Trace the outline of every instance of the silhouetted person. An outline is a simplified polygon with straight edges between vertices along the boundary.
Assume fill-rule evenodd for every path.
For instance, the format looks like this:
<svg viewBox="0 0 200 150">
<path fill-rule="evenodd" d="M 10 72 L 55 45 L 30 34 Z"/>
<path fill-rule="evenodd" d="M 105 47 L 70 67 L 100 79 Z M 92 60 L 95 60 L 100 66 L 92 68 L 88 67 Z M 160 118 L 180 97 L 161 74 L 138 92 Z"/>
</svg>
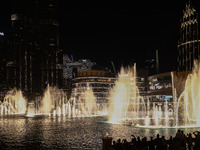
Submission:
<svg viewBox="0 0 200 150">
<path fill-rule="evenodd" d="M 136 145 L 137 149 L 141 149 L 141 146 L 142 142 L 139 136 L 137 138 Z"/>
<path fill-rule="evenodd" d="M 164 136 L 162 136 L 161 140 L 161 144 L 162 150 L 167 150 L 167 142 Z"/>
<path fill-rule="evenodd" d="M 172 146 L 173 138 L 174 137 L 170 136 L 170 139 L 169 139 L 167 144 L 169 145 L 169 150 L 172 150 Z"/>
<path fill-rule="evenodd" d="M 115 149 L 116 149 L 116 143 L 117 142 L 113 141 L 112 148 Z"/>
<path fill-rule="evenodd" d="M 172 141 L 172 143 L 171 150 L 180 150 L 181 144 L 180 145 L 180 140 L 176 138 L 175 137 Z"/>
<path fill-rule="evenodd" d="M 157 139 L 156 137 L 155 142 L 156 150 L 162 150 L 162 145 L 161 140 L 159 136 L 159 134 L 157 134 Z"/>
<path fill-rule="evenodd" d="M 181 147 L 182 149 L 186 149 L 186 137 L 183 131 L 181 131 L 181 136 L 180 141 Z"/>
<path fill-rule="evenodd" d="M 192 145 L 193 141 L 192 134 L 190 132 L 186 139 L 188 146 L 188 150 L 191 150 Z"/>
<path fill-rule="evenodd" d="M 141 147 L 142 145 L 142 150 L 148 150 L 148 147 L 147 138 L 145 137 L 142 138 L 142 142 Z"/>
<path fill-rule="evenodd" d="M 130 135 L 132 136 L 132 142 L 135 141 L 136 143 L 136 137 L 134 135 Z"/>
<path fill-rule="evenodd" d="M 128 150 L 129 150 L 129 145 L 126 139 L 124 139 L 123 142 L 123 147 L 122 145 L 123 149 Z"/>
<path fill-rule="evenodd" d="M 134 135 L 130 135 L 133 137 L 130 143 L 130 149 L 133 150 L 137 150 L 136 143 L 136 137 Z"/>
<path fill-rule="evenodd" d="M 192 133 L 196 136 L 195 137 L 194 139 L 195 145 L 193 149 L 194 150 L 200 150 L 200 132 L 196 131 Z"/>
<path fill-rule="evenodd" d="M 178 130 L 175 137 L 176 139 L 181 140 L 182 134 L 180 129 L 178 129 Z"/>
<path fill-rule="evenodd" d="M 122 146 L 121 139 L 118 139 L 116 145 L 116 150 L 123 150 Z"/>
<path fill-rule="evenodd" d="M 155 146 L 154 141 L 152 136 L 151 135 L 150 140 L 148 143 L 149 146 L 149 150 L 155 150 Z"/>
</svg>

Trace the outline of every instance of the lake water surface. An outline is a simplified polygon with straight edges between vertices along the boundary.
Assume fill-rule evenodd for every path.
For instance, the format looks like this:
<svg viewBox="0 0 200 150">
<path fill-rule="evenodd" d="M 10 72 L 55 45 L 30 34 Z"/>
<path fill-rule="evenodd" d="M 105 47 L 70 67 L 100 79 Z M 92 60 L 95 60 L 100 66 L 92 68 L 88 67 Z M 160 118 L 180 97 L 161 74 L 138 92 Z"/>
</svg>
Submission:
<svg viewBox="0 0 200 150">
<path fill-rule="evenodd" d="M 67 118 L 57 117 L 53 118 L 47 117 L 34 117 L 30 118 L 24 117 L 11 117 L 7 118 L 3 116 L 0 120 L 0 149 L 63 149 L 75 150 L 78 149 L 85 150 L 102 150 L 102 138 L 108 134 L 109 136 L 113 137 L 113 140 L 117 140 L 119 138 L 124 139 L 131 140 L 131 134 L 134 134 L 136 136 L 147 136 L 148 141 L 151 136 L 156 137 L 156 134 L 164 135 L 168 139 L 171 135 L 174 136 L 177 130 L 176 128 L 168 129 L 159 129 L 141 128 L 137 128 L 130 126 L 113 124 L 103 123 L 106 121 L 106 117 L 77 118 Z M 192 131 L 200 130 L 200 128 L 189 128 L 187 129 L 183 129 L 185 133 L 194 132 Z"/>
</svg>

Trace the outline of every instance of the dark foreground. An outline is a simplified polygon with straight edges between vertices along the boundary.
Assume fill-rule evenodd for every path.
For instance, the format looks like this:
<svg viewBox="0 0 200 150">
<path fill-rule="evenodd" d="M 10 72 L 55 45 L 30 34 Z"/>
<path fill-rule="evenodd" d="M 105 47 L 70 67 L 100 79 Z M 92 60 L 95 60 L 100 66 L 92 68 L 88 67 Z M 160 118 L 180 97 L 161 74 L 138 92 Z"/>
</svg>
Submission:
<svg viewBox="0 0 200 150">
<path fill-rule="evenodd" d="M 174 137 L 170 136 L 169 140 L 165 138 L 165 136 L 160 137 L 160 136 L 158 133 L 156 138 L 150 137 L 150 141 L 149 139 L 148 141 L 146 137 L 142 137 L 142 140 L 138 135 L 137 139 L 133 134 L 132 136 L 132 140 L 128 142 L 125 138 L 121 142 L 121 139 L 119 139 L 111 144 L 112 137 L 105 137 L 104 140 L 104 144 L 103 148 L 106 150 L 200 150 L 200 132 L 198 131 L 185 135 L 183 131 L 180 130 L 179 129 Z M 105 146 L 105 143 L 109 141 L 110 142 L 110 146 Z"/>
</svg>

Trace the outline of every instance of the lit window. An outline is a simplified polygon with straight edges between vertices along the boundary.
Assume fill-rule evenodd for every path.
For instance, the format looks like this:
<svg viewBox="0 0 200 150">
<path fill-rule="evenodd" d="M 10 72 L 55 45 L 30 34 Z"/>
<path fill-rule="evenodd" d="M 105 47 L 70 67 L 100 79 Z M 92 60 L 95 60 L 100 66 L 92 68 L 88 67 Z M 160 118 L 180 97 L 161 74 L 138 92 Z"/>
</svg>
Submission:
<svg viewBox="0 0 200 150">
<path fill-rule="evenodd" d="M 151 80 L 154 82 L 159 80 L 156 79 L 158 78 L 155 78 Z"/>
<path fill-rule="evenodd" d="M 49 46 L 55 46 L 55 44 L 54 43 L 50 43 Z"/>
<path fill-rule="evenodd" d="M 11 21 L 19 20 L 22 19 L 22 14 L 12 14 L 11 17 Z"/>
<path fill-rule="evenodd" d="M 0 32 L 0 36 L 4 36 L 4 33 L 2 32 Z"/>
</svg>

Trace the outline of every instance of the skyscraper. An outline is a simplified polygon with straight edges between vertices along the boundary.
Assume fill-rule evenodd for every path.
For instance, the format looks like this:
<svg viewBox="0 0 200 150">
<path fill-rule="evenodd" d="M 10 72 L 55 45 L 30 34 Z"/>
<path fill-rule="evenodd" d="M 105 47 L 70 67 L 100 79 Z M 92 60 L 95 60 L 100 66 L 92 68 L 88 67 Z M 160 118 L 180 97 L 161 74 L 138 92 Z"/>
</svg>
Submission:
<svg viewBox="0 0 200 150">
<path fill-rule="evenodd" d="M 0 32 L 0 87 L 1 91 L 5 88 L 6 84 L 6 80 L 5 82 L 6 76 L 6 48 L 7 42 L 6 44 L 5 36 L 4 32 Z"/>
<path fill-rule="evenodd" d="M 177 66 L 178 71 L 191 71 L 193 66 L 193 62 L 195 59 L 199 59 L 199 47 L 200 39 L 199 41 L 198 23 L 199 19 L 198 18 L 198 14 L 192 3 L 190 1 L 186 3 L 185 11 L 184 9 L 183 11 L 183 15 L 180 21 L 180 30 L 178 43 L 177 50 L 178 48 L 177 61 Z"/>
<path fill-rule="evenodd" d="M 58 5 L 58 1 L 56 0 L 12 0 L 11 19 L 11 39 L 13 59 L 15 81 L 16 79 L 15 86 L 19 88 L 28 93 L 42 93 L 45 88 L 46 88 L 47 84 L 60 86 L 62 77 L 62 70 L 59 66 L 59 64 L 62 64 L 62 53 L 59 48 L 59 23 L 57 13 Z"/>
<path fill-rule="evenodd" d="M 144 65 L 145 65 L 144 68 L 148 70 L 149 75 L 154 75 L 159 73 L 159 56 L 158 49 L 155 49 L 157 50 L 153 52 L 155 53 L 150 53 L 146 54 L 145 62 Z"/>
</svg>

